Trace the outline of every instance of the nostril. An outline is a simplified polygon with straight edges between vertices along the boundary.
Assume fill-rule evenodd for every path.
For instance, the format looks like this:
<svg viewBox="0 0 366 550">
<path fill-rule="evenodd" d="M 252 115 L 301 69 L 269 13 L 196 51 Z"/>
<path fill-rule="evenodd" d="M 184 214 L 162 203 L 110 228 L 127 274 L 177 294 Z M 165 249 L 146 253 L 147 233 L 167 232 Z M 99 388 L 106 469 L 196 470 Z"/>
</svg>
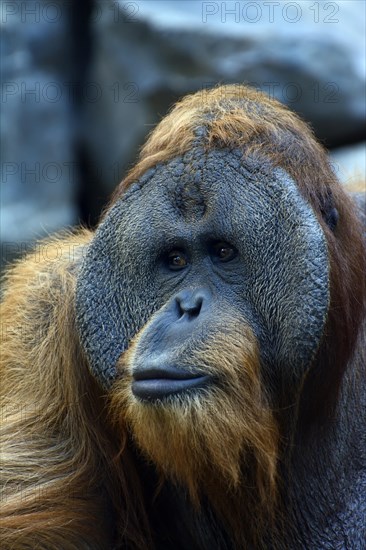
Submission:
<svg viewBox="0 0 366 550">
<path fill-rule="evenodd" d="M 199 292 L 184 292 L 176 297 L 176 301 L 178 306 L 179 316 L 182 317 L 185 313 L 192 317 L 198 316 L 201 310 L 203 303 L 203 295 Z"/>
<path fill-rule="evenodd" d="M 192 317 L 195 317 L 199 315 L 201 308 L 202 304 L 202 300 L 201 300 L 195 304 L 189 305 L 185 308 L 185 312 Z"/>
<path fill-rule="evenodd" d="M 197 314 L 197 315 L 199 314 L 203 303 L 203 299 L 202 296 L 200 296 L 196 298 L 196 302 L 191 309 L 191 312 Z"/>
<path fill-rule="evenodd" d="M 178 315 L 179 318 L 184 317 L 182 316 L 186 313 L 185 312 L 181 304 L 181 302 L 177 297 L 176 302 L 176 303 Z"/>
</svg>

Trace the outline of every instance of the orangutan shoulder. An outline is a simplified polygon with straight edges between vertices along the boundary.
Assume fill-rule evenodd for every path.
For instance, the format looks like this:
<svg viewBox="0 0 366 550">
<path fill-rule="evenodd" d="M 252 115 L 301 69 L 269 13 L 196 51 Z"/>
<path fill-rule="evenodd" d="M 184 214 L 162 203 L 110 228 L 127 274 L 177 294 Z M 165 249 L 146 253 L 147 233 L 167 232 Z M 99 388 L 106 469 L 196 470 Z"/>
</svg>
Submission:
<svg viewBox="0 0 366 550">
<path fill-rule="evenodd" d="M 26 348 L 30 351 L 29 346 L 37 342 L 39 348 L 39 339 L 52 324 L 55 318 L 62 316 L 62 311 L 67 312 L 68 306 L 73 300 L 76 281 L 76 275 L 86 247 L 92 236 L 91 231 L 81 230 L 74 233 L 66 233 L 38 242 L 31 252 L 8 268 L 4 276 L 1 308 L 2 330 L 2 345 L 7 355 L 13 350 L 18 359 L 21 347 L 26 354 Z"/>
</svg>

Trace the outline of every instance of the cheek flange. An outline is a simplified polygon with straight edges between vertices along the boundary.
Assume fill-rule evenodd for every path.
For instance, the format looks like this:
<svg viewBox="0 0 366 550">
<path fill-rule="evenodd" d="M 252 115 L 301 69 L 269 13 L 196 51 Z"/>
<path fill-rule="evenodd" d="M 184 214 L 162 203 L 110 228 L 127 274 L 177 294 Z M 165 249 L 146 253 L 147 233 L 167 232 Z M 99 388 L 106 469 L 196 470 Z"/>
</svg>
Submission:
<svg viewBox="0 0 366 550">
<path fill-rule="evenodd" d="M 136 273 L 136 265 L 130 260 L 133 255 L 133 245 L 128 240 L 130 219 L 129 214 L 129 203 L 122 199 L 111 208 L 98 228 L 83 260 L 77 280 L 76 295 L 76 320 L 81 343 L 87 356 L 91 372 L 104 388 L 108 390 L 118 376 L 116 365 L 119 358 L 127 349 L 132 338 L 147 321 L 156 306 L 150 297 L 156 293 L 150 285 L 149 279 Z M 142 264 L 145 254 L 141 250 L 141 259 L 136 257 L 136 264 L 141 265 L 141 269 L 148 273 L 148 268 Z"/>
<path fill-rule="evenodd" d="M 117 376 L 116 363 L 121 354 L 125 351 L 127 345 L 124 337 L 123 314 L 117 295 L 123 291 L 123 284 L 118 284 L 115 275 L 114 235 L 119 222 L 118 210 L 115 205 L 110 211 L 96 232 L 84 258 L 78 277 L 76 291 L 76 320 L 81 343 L 86 353 L 92 373 L 106 390 Z"/>
</svg>

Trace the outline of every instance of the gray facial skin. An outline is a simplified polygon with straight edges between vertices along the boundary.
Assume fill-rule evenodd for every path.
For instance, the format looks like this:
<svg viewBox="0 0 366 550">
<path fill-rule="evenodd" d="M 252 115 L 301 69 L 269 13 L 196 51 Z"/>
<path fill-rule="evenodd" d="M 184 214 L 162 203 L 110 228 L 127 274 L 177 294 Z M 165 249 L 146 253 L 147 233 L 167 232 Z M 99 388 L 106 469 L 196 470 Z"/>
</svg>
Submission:
<svg viewBox="0 0 366 550">
<path fill-rule="evenodd" d="M 180 292 L 194 288 L 206 289 L 210 296 L 211 314 L 218 319 L 222 310 L 239 309 L 257 337 L 266 374 L 274 383 L 284 385 L 300 380 L 318 348 L 325 323 L 329 299 L 329 270 L 325 238 L 312 209 L 305 203 L 292 179 L 282 169 L 275 169 L 265 162 L 242 157 L 240 152 L 220 149 L 205 152 L 197 146 L 186 154 L 148 172 L 112 207 L 100 225 L 88 250 L 79 273 L 76 300 L 77 320 L 82 343 L 89 359 L 92 374 L 107 389 L 117 376 L 116 362 L 136 333 L 162 308 Z M 213 244 L 221 241 L 233 246 L 238 253 L 231 261 L 219 265 L 209 253 Z M 170 251 L 183 250 L 188 259 L 187 268 L 177 271 L 168 270 L 166 260 Z M 209 322 L 200 329 L 204 339 L 209 336 Z"/>
</svg>

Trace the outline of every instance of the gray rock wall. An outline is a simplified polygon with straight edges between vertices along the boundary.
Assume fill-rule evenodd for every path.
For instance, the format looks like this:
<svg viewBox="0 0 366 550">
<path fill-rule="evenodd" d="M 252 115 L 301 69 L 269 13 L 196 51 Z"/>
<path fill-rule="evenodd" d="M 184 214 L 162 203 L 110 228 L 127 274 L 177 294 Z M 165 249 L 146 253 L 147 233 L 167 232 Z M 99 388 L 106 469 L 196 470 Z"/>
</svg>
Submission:
<svg viewBox="0 0 366 550">
<path fill-rule="evenodd" d="M 64 85 L 70 80 L 69 60 L 70 30 L 70 16 L 68 5 L 60 1 L 51 3 L 44 0 L 36 2 L 1 2 L 2 27 L 1 32 L 2 51 L 1 146 L 1 238 L 2 256 L 8 259 L 27 249 L 33 240 L 77 221 L 77 210 L 75 204 L 75 191 L 78 184 L 75 168 L 75 157 L 73 147 L 74 128 L 71 105 Z"/>
</svg>

